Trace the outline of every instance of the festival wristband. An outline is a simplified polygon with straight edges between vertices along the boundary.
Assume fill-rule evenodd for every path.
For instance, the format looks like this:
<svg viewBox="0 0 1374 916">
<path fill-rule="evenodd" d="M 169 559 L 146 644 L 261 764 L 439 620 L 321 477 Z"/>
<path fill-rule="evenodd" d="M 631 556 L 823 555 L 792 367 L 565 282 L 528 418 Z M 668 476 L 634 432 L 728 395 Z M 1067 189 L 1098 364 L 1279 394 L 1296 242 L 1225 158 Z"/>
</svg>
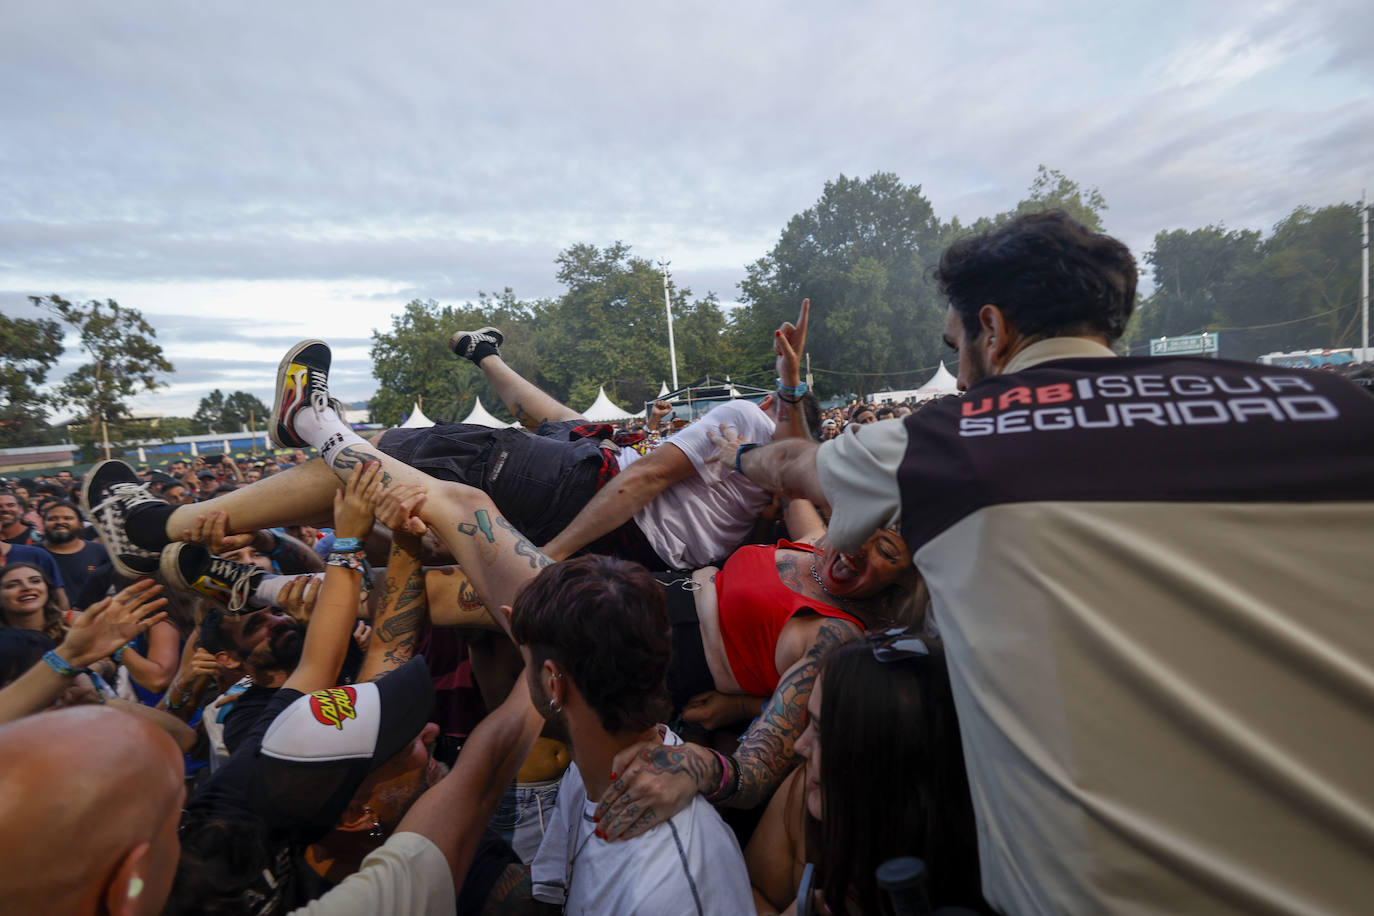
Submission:
<svg viewBox="0 0 1374 916">
<path fill-rule="evenodd" d="M 134 643 L 131 641 L 115 650 L 111 657 L 116 664 L 120 664 L 125 651 L 133 647 Z"/>
<path fill-rule="evenodd" d="M 335 538 L 330 548 L 330 552 L 339 551 L 347 551 L 360 550 L 363 546 L 361 540 L 355 537 Z"/>
<path fill-rule="evenodd" d="M 803 381 L 795 386 L 785 386 L 779 378 L 777 381 L 777 389 L 780 394 L 790 398 L 799 398 L 809 390 L 807 383 Z"/>
<path fill-rule="evenodd" d="M 734 464 L 734 469 L 738 472 L 743 473 L 741 466 L 741 460 L 744 454 L 751 450 L 761 447 L 763 443 L 752 442 L 743 444 L 738 447 Z"/>
<path fill-rule="evenodd" d="M 55 650 L 49 650 L 42 656 L 42 660 L 53 670 L 62 676 L 71 677 L 86 673 L 89 669 L 73 667 L 58 655 Z"/>
<path fill-rule="evenodd" d="M 720 752 L 713 749 L 708 749 L 715 755 L 719 762 L 722 770 L 722 775 L 720 784 L 715 791 L 705 796 L 705 800 L 709 802 L 713 802 L 721 798 L 725 791 L 729 776 L 729 768 L 727 764 L 725 756 Z"/>
</svg>

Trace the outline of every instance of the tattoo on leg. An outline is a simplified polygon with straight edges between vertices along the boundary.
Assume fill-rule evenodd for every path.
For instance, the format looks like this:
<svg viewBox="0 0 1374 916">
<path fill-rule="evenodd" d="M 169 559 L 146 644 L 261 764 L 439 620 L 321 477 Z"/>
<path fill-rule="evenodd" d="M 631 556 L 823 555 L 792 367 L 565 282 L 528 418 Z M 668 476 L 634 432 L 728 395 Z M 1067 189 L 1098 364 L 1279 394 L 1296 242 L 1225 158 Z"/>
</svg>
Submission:
<svg viewBox="0 0 1374 916">
<path fill-rule="evenodd" d="M 349 445 L 341 449 L 333 464 L 334 470 L 345 469 L 353 469 L 361 467 L 369 461 L 376 460 L 376 456 L 360 450 L 355 446 Z M 383 488 L 390 486 L 393 481 L 392 477 L 384 468 L 381 476 Z"/>
<path fill-rule="evenodd" d="M 509 522 L 502 517 L 498 516 L 497 523 L 517 536 L 515 550 L 516 554 L 527 558 L 532 569 L 539 569 L 551 565 L 553 561 L 540 550 Z"/>
</svg>

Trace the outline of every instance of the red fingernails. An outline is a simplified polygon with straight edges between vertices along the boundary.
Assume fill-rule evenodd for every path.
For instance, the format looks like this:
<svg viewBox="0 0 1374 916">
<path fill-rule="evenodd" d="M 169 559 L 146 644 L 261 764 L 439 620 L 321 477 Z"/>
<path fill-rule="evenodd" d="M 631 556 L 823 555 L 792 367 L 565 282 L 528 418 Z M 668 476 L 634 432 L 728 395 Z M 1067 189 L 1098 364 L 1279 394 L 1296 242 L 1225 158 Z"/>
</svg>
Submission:
<svg viewBox="0 0 1374 916">
<path fill-rule="evenodd" d="M 599 819 L 599 815 L 594 815 L 593 817 L 593 821 L 599 823 L 600 817 Z"/>
<path fill-rule="evenodd" d="M 593 834 L 599 838 L 605 839 L 605 835 L 601 829 L 597 827 Z"/>
<path fill-rule="evenodd" d="M 609 778 L 613 781 L 619 778 L 619 774 L 615 772 L 611 772 Z"/>
</svg>

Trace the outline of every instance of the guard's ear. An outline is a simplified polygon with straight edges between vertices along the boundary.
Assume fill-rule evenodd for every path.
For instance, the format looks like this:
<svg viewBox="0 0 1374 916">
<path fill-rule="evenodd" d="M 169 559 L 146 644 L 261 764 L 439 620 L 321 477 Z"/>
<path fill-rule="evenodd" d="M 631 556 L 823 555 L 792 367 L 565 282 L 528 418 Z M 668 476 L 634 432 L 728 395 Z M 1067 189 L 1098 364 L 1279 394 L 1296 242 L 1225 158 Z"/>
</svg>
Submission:
<svg viewBox="0 0 1374 916">
<path fill-rule="evenodd" d="M 335 825 L 335 829 L 345 832 L 358 832 L 371 829 L 374 822 L 374 814 L 363 805 L 359 805 L 356 801 L 350 801 L 348 807 Z"/>
<path fill-rule="evenodd" d="M 761 410 L 762 410 L 766 413 L 771 411 L 775 403 L 776 399 L 775 394 L 769 394 L 763 398 L 759 405 Z"/>
<path fill-rule="evenodd" d="M 145 874 L 148 869 L 148 860 L 152 845 L 145 841 L 132 848 L 119 861 L 105 889 L 104 895 L 105 911 L 114 916 L 131 916 L 152 910 L 141 898 L 145 892 Z"/>
<path fill-rule="evenodd" d="M 243 666 L 242 660 L 230 653 L 225 651 L 221 651 L 214 654 L 216 662 L 221 666 L 229 670 L 240 670 Z"/>
</svg>

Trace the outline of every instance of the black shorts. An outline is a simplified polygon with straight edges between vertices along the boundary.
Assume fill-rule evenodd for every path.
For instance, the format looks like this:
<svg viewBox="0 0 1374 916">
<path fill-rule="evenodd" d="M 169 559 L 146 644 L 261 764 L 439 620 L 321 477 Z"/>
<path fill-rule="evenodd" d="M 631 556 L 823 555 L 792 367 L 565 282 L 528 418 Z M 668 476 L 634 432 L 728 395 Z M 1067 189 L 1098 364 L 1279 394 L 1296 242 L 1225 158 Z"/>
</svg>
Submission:
<svg viewBox="0 0 1374 916">
<path fill-rule="evenodd" d="M 706 657 L 696 609 L 695 592 L 699 586 L 687 575 L 655 572 L 654 577 L 664 588 L 669 618 L 672 629 L 672 656 L 667 678 L 668 691 L 673 705 L 673 718 L 678 717 L 687 702 L 694 696 L 716 689 Z"/>
<path fill-rule="evenodd" d="M 537 545 L 542 545 L 563 530 L 598 491 L 604 457 L 597 440 L 572 437 L 572 429 L 586 423 L 582 419 L 542 423 L 534 434 L 515 428 L 497 429 L 468 424 L 442 423 L 430 428 L 388 430 L 376 445 L 382 452 L 438 479 L 466 484 L 486 492 L 506 519 Z"/>
</svg>

